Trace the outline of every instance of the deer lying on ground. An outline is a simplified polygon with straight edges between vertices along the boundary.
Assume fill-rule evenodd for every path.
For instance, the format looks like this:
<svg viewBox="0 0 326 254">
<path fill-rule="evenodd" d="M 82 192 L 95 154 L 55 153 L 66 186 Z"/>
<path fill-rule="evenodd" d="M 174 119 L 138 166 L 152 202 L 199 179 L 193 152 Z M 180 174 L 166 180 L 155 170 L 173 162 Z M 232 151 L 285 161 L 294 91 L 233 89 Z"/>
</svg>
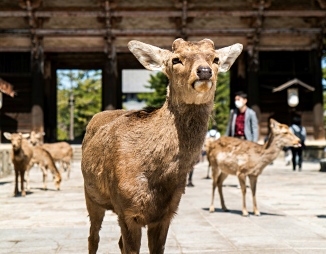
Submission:
<svg viewBox="0 0 326 254">
<path fill-rule="evenodd" d="M 73 150 L 71 146 L 71 145 L 66 142 L 46 143 L 42 144 L 41 139 L 45 134 L 44 132 L 40 133 L 41 132 L 37 133 L 36 132 L 32 131 L 29 139 L 30 143 L 34 146 L 39 145 L 50 153 L 54 161 L 54 162 L 58 162 L 60 165 L 60 170 L 62 173 L 67 170 L 67 177 L 69 180 L 71 168 L 71 163 L 73 155 Z"/>
<path fill-rule="evenodd" d="M 241 188 L 243 201 L 242 216 L 248 216 L 248 212 L 246 208 L 246 177 L 249 176 L 253 200 L 253 206 L 254 214 L 258 216 L 260 215 L 256 201 L 256 191 L 257 179 L 265 167 L 271 163 L 278 155 L 284 146 L 298 146 L 300 141 L 289 129 L 287 125 L 279 123 L 273 119 L 270 119 L 270 126 L 271 130 L 268 139 L 264 145 L 262 145 L 249 141 L 231 137 L 223 137 L 213 142 L 209 143 L 207 157 L 212 168 L 213 187 L 211 204 L 210 208 L 210 212 L 214 212 L 214 196 L 216 185 L 218 188 L 221 204 L 223 211 L 228 211 L 225 205 L 222 190 L 223 181 L 226 179 L 229 174 L 235 175 L 238 177 Z"/>
<path fill-rule="evenodd" d="M 166 101 L 161 108 L 151 111 L 142 110 L 138 111 L 106 111 L 95 115 L 88 124 L 82 146 L 82 170 L 84 179 L 85 197 L 90 220 L 90 234 L 88 239 L 89 253 L 96 253 L 99 241 L 99 232 L 106 210 L 111 210 L 117 214 L 121 232 L 119 243 L 121 253 L 139 253 L 141 241 L 141 228 L 147 226 L 149 253 L 158 254 L 164 253 L 164 247 L 170 223 L 177 210 L 181 197 L 185 190 L 187 174 L 196 162 L 201 151 L 207 129 L 208 120 L 213 107 L 217 76 L 218 71 L 226 72 L 241 52 L 242 48 L 241 43 L 217 50 L 214 49 L 214 44 L 210 39 L 205 39 L 198 42 L 187 42 L 181 39 L 173 41 L 172 52 L 147 44 L 137 41 L 129 42 L 128 47 L 144 67 L 150 70 L 162 70 L 169 79 L 169 83 Z"/>
<path fill-rule="evenodd" d="M 21 187 L 21 194 L 22 196 L 26 196 L 26 192 L 24 188 L 24 184 L 25 172 L 28 168 L 28 166 L 32 158 L 33 154 L 33 152 L 26 139 L 24 139 L 29 137 L 29 134 L 15 133 L 11 133 L 13 134 L 6 132 L 3 133 L 6 139 L 10 140 L 12 145 L 12 149 L 11 158 L 14 165 L 15 175 L 15 183 L 14 196 L 18 196 L 18 178 L 20 175 Z"/>
<path fill-rule="evenodd" d="M 60 173 L 57 168 L 52 157 L 48 151 L 39 146 L 31 146 L 31 147 L 33 151 L 33 155 L 28 167 L 26 174 L 27 191 L 28 190 L 30 189 L 29 179 L 30 181 L 29 174 L 29 173 L 32 167 L 36 164 L 41 168 L 43 175 L 43 189 L 47 191 L 47 171 L 50 170 L 54 178 L 54 183 L 57 190 L 60 190 L 61 177 Z"/>
</svg>

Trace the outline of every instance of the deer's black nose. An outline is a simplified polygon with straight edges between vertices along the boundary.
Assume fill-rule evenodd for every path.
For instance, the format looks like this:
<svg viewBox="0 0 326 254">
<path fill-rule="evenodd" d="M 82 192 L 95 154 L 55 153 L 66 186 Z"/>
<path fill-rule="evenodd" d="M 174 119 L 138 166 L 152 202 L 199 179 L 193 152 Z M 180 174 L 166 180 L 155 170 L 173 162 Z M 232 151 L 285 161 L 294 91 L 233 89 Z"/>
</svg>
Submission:
<svg viewBox="0 0 326 254">
<path fill-rule="evenodd" d="M 212 69 L 209 67 L 207 67 L 199 66 L 197 70 L 197 75 L 199 79 L 203 80 L 207 80 L 211 78 L 212 76 Z"/>
</svg>

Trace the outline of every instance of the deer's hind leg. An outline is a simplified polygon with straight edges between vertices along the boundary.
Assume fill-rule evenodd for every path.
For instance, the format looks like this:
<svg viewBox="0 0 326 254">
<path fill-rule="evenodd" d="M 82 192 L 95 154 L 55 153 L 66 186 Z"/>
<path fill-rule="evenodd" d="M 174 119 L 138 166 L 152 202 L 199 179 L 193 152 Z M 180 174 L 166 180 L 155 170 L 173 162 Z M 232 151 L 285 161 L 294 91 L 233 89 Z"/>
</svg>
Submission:
<svg viewBox="0 0 326 254">
<path fill-rule="evenodd" d="M 99 240 L 100 240 L 99 233 L 105 213 L 105 209 L 100 206 L 96 203 L 90 199 L 85 189 L 85 196 L 87 209 L 89 214 L 90 224 L 90 231 L 88 239 L 88 246 L 89 254 L 94 254 L 97 252 Z"/>
<path fill-rule="evenodd" d="M 218 178 L 217 182 L 219 194 L 220 197 L 221 207 L 223 210 L 223 211 L 227 212 L 229 211 L 225 205 L 223 194 L 223 193 L 222 189 L 224 180 L 227 178 L 228 174 L 227 174 L 223 172 L 221 172 Z"/>
<path fill-rule="evenodd" d="M 257 179 L 258 177 L 253 175 L 249 175 L 251 191 L 252 191 L 253 207 L 253 211 L 256 216 L 260 216 L 260 213 L 257 207 L 256 197 L 256 193 Z"/>
<path fill-rule="evenodd" d="M 246 175 L 244 174 L 239 174 L 238 177 L 241 188 L 242 194 L 243 207 L 242 208 L 242 215 L 245 216 L 249 216 L 249 214 L 246 207 Z"/>
</svg>

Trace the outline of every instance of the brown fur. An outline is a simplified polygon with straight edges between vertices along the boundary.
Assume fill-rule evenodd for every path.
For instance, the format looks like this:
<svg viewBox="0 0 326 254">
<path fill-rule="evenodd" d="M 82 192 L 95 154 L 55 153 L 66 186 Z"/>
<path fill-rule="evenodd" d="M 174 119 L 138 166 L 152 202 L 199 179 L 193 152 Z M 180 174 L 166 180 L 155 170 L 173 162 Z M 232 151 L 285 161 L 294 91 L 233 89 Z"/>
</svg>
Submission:
<svg viewBox="0 0 326 254">
<path fill-rule="evenodd" d="M 73 156 L 73 150 L 70 144 L 66 142 L 46 143 L 42 144 L 41 140 L 45 133 L 35 133 L 33 130 L 30 135 L 30 140 L 29 138 L 30 143 L 34 146 L 38 145 L 49 152 L 52 157 L 54 161 L 60 163 L 60 168 L 61 172 L 67 171 L 67 177 L 69 180 L 71 168 L 71 163 Z"/>
<path fill-rule="evenodd" d="M 147 226 L 149 251 L 153 254 L 164 253 L 164 247 L 170 222 L 176 212 L 181 196 L 184 192 L 187 174 L 196 162 L 204 140 L 207 128 L 207 122 L 212 109 L 217 75 L 218 70 L 227 71 L 241 51 L 243 46 L 238 45 L 215 51 L 213 43 L 208 39 L 192 43 L 178 39 L 173 44 L 173 52 L 135 41 L 129 42 L 129 48 L 142 64 L 148 69 L 160 69 L 168 76 L 170 83 L 166 102 L 162 108 L 151 112 L 143 111 L 106 111 L 95 115 L 88 125 L 82 147 L 82 169 L 84 181 L 86 203 L 91 223 L 89 241 L 89 253 L 96 253 L 99 240 L 99 232 L 106 209 L 114 211 L 118 216 L 121 233 L 119 244 L 122 253 L 139 253 L 141 238 L 141 227 Z M 199 81 L 198 72 L 200 65 L 212 70 L 212 76 Z M 171 63 L 174 58 L 179 58 L 182 63 Z M 219 64 L 213 62 L 217 56 L 221 59 Z"/>
<path fill-rule="evenodd" d="M 54 183 L 57 190 L 60 190 L 61 176 L 54 162 L 52 157 L 48 151 L 39 146 L 34 146 L 32 147 L 31 147 L 33 151 L 33 156 L 29 164 L 29 167 L 26 174 L 27 189 L 29 190 L 30 189 L 29 180 L 29 172 L 33 166 L 35 164 L 39 165 L 42 171 L 43 175 L 43 187 L 46 191 L 47 187 L 47 172 L 49 169 L 54 177 Z"/>
<path fill-rule="evenodd" d="M 33 155 L 33 152 L 31 148 L 28 143 L 28 141 L 24 139 L 24 135 L 26 137 L 30 134 L 12 133 L 12 134 L 5 132 L 4 135 L 8 140 L 11 140 L 13 151 L 12 149 L 11 158 L 14 165 L 15 175 L 15 183 L 14 196 L 18 196 L 18 178 L 20 175 L 21 187 L 21 195 L 23 196 L 27 195 L 24 188 L 24 184 L 25 172 L 28 168 L 28 166 Z"/>
<path fill-rule="evenodd" d="M 250 180 L 250 186 L 252 191 L 254 215 L 260 216 L 256 201 L 256 186 L 258 176 L 262 173 L 263 169 L 275 159 L 284 146 L 291 146 L 298 145 L 300 141 L 289 129 L 287 125 L 279 123 L 271 118 L 270 124 L 271 132 L 267 141 L 263 146 L 256 143 L 231 137 L 222 137 L 219 139 L 208 144 L 208 148 L 207 157 L 209 162 L 212 167 L 213 188 L 210 212 L 214 212 L 214 196 L 216 185 L 218 188 L 222 209 L 227 211 L 224 201 L 222 190 L 223 182 L 229 174 L 236 175 L 239 180 L 242 192 L 243 201 L 242 216 L 248 216 L 248 212 L 246 208 L 246 202 L 245 198 L 246 192 L 246 177 L 248 176 Z"/>
</svg>

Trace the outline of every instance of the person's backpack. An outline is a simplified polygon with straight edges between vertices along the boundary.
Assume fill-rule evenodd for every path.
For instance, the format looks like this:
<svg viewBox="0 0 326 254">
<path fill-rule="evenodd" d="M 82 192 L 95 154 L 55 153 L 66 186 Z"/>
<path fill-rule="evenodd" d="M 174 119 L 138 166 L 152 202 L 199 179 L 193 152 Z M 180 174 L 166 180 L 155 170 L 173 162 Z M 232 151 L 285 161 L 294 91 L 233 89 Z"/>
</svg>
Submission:
<svg viewBox="0 0 326 254">
<path fill-rule="evenodd" d="M 302 132 L 303 127 L 301 126 L 299 126 L 299 130 L 296 129 L 298 128 L 292 128 L 293 131 L 296 136 L 300 139 L 300 142 L 303 146 L 305 138 L 305 137 Z"/>
</svg>

